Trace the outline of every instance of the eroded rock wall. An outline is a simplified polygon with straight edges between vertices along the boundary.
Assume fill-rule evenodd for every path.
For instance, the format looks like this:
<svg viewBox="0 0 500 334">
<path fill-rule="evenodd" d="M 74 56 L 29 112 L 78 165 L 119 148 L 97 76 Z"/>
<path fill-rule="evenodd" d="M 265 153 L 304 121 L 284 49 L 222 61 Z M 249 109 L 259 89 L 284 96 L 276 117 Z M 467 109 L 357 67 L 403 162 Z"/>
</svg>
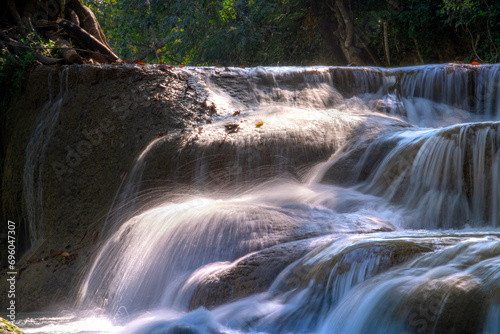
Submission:
<svg viewBox="0 0 500 334">
<path fill-rule="evenodd" d="M 16 226 L 18 273 L 16 297 L 19 311 L 37 309 L 55 303 L 73 300 L 71 292 L 77 281 L 79 272 L 92 255 L 93 246 L 102 238 L 99 234 L 110 206 L 121 182 L 127 174 L 140 150 L 160 134 L 186 128 L 206 120 L 212 111 L 206 103 L 206 96 L 188 85 L 189 77 L 177 70 L 150 66 L 128 65 L 110 66 L 85 65 L 76 66 L 38 67 L 31 73 L 24 91 L 10 97 L 2 113 L 2 147 L 3 165 L 1 198 L 2 210 L 2 245 L 6 239 L 7 219 L 15 222 Z M 5 246 L 0 249 L 4 277 L 7 257 Z M 7 288 L 2 278 L 2 291 Z"/>
</svg>

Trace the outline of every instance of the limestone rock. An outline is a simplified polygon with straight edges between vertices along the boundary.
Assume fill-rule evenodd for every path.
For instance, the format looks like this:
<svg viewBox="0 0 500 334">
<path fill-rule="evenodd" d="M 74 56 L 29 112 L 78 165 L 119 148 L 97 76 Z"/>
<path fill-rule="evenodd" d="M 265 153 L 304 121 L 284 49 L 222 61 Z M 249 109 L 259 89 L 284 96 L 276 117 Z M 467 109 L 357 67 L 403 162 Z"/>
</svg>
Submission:
<svg viewBox="0 0 500 334">
<path fill-rule="evenodd" d="M 311 250 L 311 240 L 301 240 L 271 247 L 258 252 L 253 253 L 236 261 L 226 268 L 217 271 L 204 278 L 199 284 L 195 290 L 190 302 L 189 308 L 194 309 L 202 306 L 210 308 L 230 302 L 250 295 L 268 290 L 271 285 L 282 270 Z"/>
</svg>

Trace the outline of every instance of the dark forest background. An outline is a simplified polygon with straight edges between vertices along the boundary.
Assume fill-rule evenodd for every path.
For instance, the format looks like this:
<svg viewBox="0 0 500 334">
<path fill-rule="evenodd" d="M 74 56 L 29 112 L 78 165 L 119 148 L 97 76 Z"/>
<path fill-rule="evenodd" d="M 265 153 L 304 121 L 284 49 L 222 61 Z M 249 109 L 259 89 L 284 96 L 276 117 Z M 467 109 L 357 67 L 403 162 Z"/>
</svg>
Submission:
<svg viewBox="0 0 500 334">
<path fill-rule="evenodd" d="M 121 58 L 140 59 L 150 62 L 178 63 L 196 65 L 345 65 L 349 64 L 364 65 L 395 66 L 456 61 L 489 63 L 498 62 L 500 43 L 500 2 L 492 0 L 256 0 L 204 0 L 200 1 L 170 0 L 88 0 L 83 2 L 94 11 L 112 48 Z"/>
<path fill-rule="evenodd" d="M 141 62 L 192 65 L 249 66 L 304 65 L 371 65 L 389 67 L 434 63 L 457 62 L 497 63 L 500 52 L 500 1 L 494 0 L 207 0 L 196 1 L 174 0 L 8 0 L 0 8 L 0 81 L 19 86 L 18 74 L 34 63 L 51 64 L 67 64 L 91 62 L 106 63 L 129 59 Z"/>
</svg>

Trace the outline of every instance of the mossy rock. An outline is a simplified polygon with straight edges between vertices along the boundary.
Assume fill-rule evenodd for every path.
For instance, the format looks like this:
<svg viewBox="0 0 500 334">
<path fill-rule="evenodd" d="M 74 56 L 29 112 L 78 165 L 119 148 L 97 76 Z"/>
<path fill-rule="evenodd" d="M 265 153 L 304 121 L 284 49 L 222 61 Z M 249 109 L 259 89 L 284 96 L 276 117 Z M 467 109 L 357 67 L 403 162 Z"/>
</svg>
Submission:
<svg viewBox="0 0 500 334">
<path fill-rule="evenodd" d="M 0 334 L 10 334 L 14 333 L 19 334 L 23 334 L 24 332 L 18 327 L 11 323 L 5 319 L 4 318 L 0 318 Z"/>
</svg>

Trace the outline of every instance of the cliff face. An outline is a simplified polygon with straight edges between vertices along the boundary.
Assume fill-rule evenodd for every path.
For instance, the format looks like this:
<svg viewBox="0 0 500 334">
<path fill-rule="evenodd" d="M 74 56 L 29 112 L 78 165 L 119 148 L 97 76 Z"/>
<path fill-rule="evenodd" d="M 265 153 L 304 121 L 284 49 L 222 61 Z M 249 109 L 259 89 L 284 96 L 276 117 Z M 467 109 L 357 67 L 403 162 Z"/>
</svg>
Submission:
<svg viewBox="0 0 500 334">
<path fill-rule="evenodd" d="M 175 69 L 131 65 L 107 66 L 84 65 L 78 66 L 38 67 L 30 74 L 25 90 L 11 97 L 2 112 L 2 189 L 1 193 L 2 215 L 1 236 L 5 245 L 8 219 L 16 224 L 16 271 L 20 272 L 16 292 L 18 311 L 34 309 L 71 298 L 69 292 L 76 282 L 77 274 L 92 255 L 91 248 L 100 240 L 99 233 L 121 181 L 126 175 L 139 150 L 160 134 L 183 129 L 206 120 L 213 109 L 209 107 L 204 94 L 190 80 L 190 76 Z M 4 277 L 7 263 L 7 247 L 2 247 L 0 252 Z M 2 291 L 7 288 L 2 278 Z"/>
</svg>

